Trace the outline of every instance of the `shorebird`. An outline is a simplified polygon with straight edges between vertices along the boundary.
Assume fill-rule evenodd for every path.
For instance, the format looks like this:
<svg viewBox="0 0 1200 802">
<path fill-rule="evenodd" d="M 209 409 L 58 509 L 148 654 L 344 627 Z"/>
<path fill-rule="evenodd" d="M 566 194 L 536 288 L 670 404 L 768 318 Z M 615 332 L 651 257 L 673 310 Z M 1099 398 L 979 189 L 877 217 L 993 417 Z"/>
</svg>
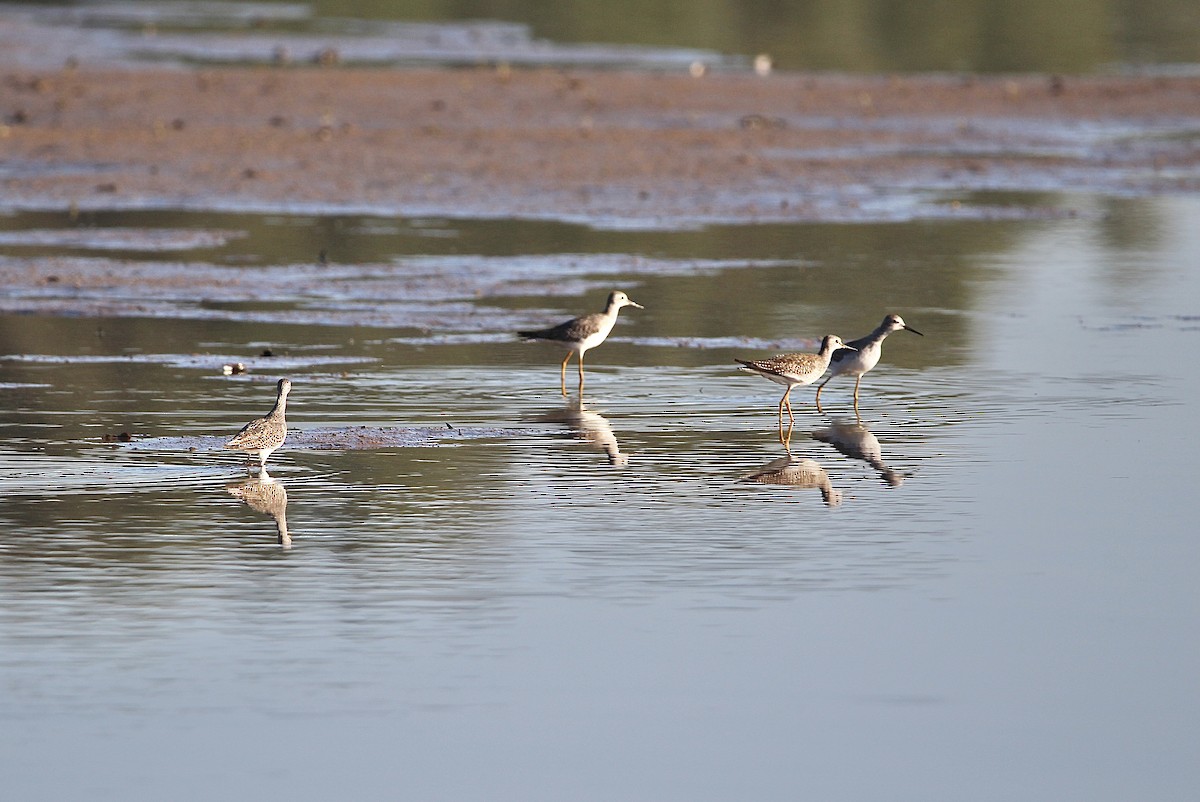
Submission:
<svg viewBox="0 0 1200 802">
<path fill-rule="evenodd" d="M 243 451 L 251 453 L 257 452 L 260 460 L 260 471 L 265 473 L 267 457 L 282 445 L 286 437 L 287 429 L 285 418 L 286 399 L 291 387 L 290 379 L 283 378 L 277 384 L 277 398 L 274 406 L 267 416 L 250 421 L 235 437 L 225 444 L 225 448 Z"/>
<path fill-rule="evenodd" d="M 829 365 L 832 355 L 836 349 L 849 347 L 837 335 L 826 335 L 823 339 L 819 352 L 815 354 L 805 353 L 785 353 L 761 360 L 748 360 L 734 359 L 742 365 L 742 370 L 759 375 L 767 379 L 787 387 L 779 403 L 779 424 L 782 440 L 782 416 L 785 405 L 791 422 L 794 427 L 795 420 L 790 403 L 789 396 L 793 387 L 811 384 L 823 374 Z"/>
<path fill-rule="evenodd" d="M 839 350 L 835 352 L 829 365 L 830 375 L 818 388 L 816 394 L 816 405 L 820 412 L 820 393 L 824 386 L 833 378 L 842 374 L 850 374 L 856 377 L 854 392 L 854 406 L 857 411 L 861 376 L 874 368 L 880 360 L 882 342 L 892 332 L 904 330 L 923 336 L 922 333 L 906 325 L 899 315 L 889 313 L 871 334 L 844 344 L 849 350 Z"/>
<path fill-rule="evenodd" d="M 607 337 L 615 325 L 619 310 L 626 305 L 640 309 L 645 308 L 630 299 L 624 292 L 614 291 L 609 295 L 604 312 L 590 314 L 569 320 L 551 328 L 517 332 L 525 340 L 542 340 L 554 342 L 569 349 L 561 365 L 560 378 L 562 394 L 566 397 L 565 371 L 572 354 L 578 353 L 579 386 L 581 391 L 584 383 L 584 353 L 601 344 Z"/>
</svg>

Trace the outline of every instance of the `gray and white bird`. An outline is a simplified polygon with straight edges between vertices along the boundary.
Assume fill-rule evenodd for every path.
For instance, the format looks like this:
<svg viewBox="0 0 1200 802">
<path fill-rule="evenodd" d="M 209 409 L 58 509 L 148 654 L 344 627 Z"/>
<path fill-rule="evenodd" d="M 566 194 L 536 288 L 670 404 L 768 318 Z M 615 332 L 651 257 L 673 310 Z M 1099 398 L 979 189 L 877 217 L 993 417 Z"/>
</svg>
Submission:
<svg viewBox="0 0 1200 802">
<path fill-rule="evenodd" d="M 238 434 L 225 444 L 225 448 L 253 453 L 257 452 L 260 460 L 260 471 L 264 472 L 267 458 L 284 443 L 287 432 L 285 416 L 286 400 L 292 384 L 289 379 L 283 378 L 277 382 L 277 397 L 274 407 L 266 416 L 253 420 L 240 430 Z"/>
<path fill-rule="evenodd" d="M 782 416 L 785 405 L 793 426 L 795 421 L 789 398 L 791 390 L 796 386 L 809 385 L 818 379 L 828 368 L 832 355 L 837 349 L 849 347 L 837 335 L 827 335 L 823 338 L 820 350 L 816 354 L 806 353 L 785 353 L 761 360 L 748 360 L 734 359 L 742 365 L 742 370 L 759 375 L 769 380 L 787 387 L 779 403 L 779 423 L 782 431 Z"/>
<path fill-rule="evenodd" d="M 640 309 L 645 308 L 630 299 L 624 292 L 616 291 L 609 294 L 604 312 L 589 314 L 566 321 L 556 326 L 540 330 L 519 331 L 517 335 L 527 340 L 542 340 L 556 343 L 568 349 L 560 370 L 561 393 L 566 397 L 565 371 L 572 354 L 578 353 L 579 386 L 581 390 L 584 383 L 584 354 L 604 341 L 612 330 L 622 307 L 631 306 Z"/>
<path fill-rule="evenodd" d="M 923 337 L 924 335 L 906 324 L 898 314 L 888 314 L 876 329 L 867 336 L 848 342 L 845 349 L 835 351 L 829 364 L 830 376 L 817 388 L 816 399 L 817 408 L 820 412 L 820 394 L 825 385 L 836 376 L 844 374 L 855 376 L 854 405 L 857 410 L 859 394 L 859 387 L 863 374 L 873 369 L 879 363 L 883 340 L 892 332 L 906 330 Z"/>
</svg>

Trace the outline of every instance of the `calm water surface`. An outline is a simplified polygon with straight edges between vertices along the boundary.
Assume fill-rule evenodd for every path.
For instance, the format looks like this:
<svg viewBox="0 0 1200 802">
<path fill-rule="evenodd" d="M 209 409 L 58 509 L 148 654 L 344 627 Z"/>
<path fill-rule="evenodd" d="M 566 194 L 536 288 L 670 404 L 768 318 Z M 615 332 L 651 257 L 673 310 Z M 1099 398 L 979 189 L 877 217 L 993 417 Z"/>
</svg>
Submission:
<svg viewBox="0 0 1200 802">
<path fill-rule="evenodd" d="M 216 264 L 245 275 L 311 259 L 322 248 L 342 266 L 379 262 L 417 272 L 434 256 L 494 281 L 427 298 L 445 325 L 344 326 L 355 299 L 314 298 L 284 282 L 270 303 L 231 305 L 192 299 L 103 319 L 35 314 L 37 297 L 6 299 L 0 329 L 0 763 L 8 799 L 416 798 L 429 799 L 1190 799 L 1198 783 L 1197 544 L 1193 516 L 1200 324 L 1200 200 L 1109 200 L 1076 195 L 1041 199 L 1074 214 L 1042 221 L 728 227 L 689 232 L 598 232 L 568 225 L 149 214 L 86 218 L 74 228 L 229 229 L 246 235 L 182 253 L 8 244 L 4 260 L 88 258 Z M 881 365 L 864 379 L 860 423 L 850 403 L 851 381 L 833 380 L 817 414 L 809 388 L 792 394 L 799 416 L 789 455 L 775 437 L 776 386 L 733 370 L 732 358 L 813 344 L 825 332 L 861 337 L 893 310 L 927 336 L 891 335 Z M 647 309 L 626 309 L 612 340 L 592 353 L 583 407 L 558 397 L 556 352 L 510 339 L 509 330 L 598 307 L 607 288 L 620 286 Z M 294 380 L 289 417 L 295 442 L 271 458 L 276 488 L 240 502 L 246 470 L 215 444 L 270 406 L 275 377 Z M 338 437 L 378 428 L 408 436 L 376 448 L 337 447 Z M 51 215 L 0 220 L 5 231 L 72 227 Z M 242 358 L 253 368 L 246 376 L 222 376 L 221 363 Z M 304 434 L 332 429 L 326 444 Z"/>
<path fill-rule="evenodd" d="M 24 28 L 15 43 L 21 59 L 59 62 L 70 53 L 86 62 L 114 58 L 201 63 L 227 62 L 309 61 L 324 50 L 348 64 L 466 64 L 498 62 L 535 65 L 638 65 L 643 68 L 680 69 L 694 60 L 743 69 L 755 54 L 768 52 L 782 69 L 888 72 L 931 71 L 1009 72 L 1026 71 L 1085 73 L 1114 68 L 1193 69 L 1200 56 L 1200 7 L 1192 0 L 1148 0 L 1119 4 L 1106 0 L 958 0 L 951 9 L 939 2 L 896 3 L 891 0 L 854 0 L 836 3 L 782 3 L 772 0 L 631 0 L 536 2 L 529 0 L 386 2 L 347 3 L 342 0 L 180 3 L 145 0 L 134 3 L 45 2 L 11 5 L 1 16 L 56 29 L 54 39 L 44 42 L 36 29 Z"/>
</svg>

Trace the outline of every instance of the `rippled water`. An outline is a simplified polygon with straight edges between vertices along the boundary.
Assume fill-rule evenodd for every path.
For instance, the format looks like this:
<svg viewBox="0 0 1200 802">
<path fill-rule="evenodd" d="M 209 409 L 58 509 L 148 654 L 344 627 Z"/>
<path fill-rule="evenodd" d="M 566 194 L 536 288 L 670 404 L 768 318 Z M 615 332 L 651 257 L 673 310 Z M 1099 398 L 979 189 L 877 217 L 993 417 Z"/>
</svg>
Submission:
<svg viewBox="0 0 1200 802">
<path fill-rule="evenodd" d="M 1074 212 L 1039 221 L 729 227 L 687 232 L 598 232 L 572 225 L 145 214 L 90 218 L 94 242 L 66 221 L 36 214 L 2 220 L 4 230 L 75 230 L 71 237 L 3 235 L 11 277 L 54 258 L 95 260 L 79 277 L 137 268 L 162 277 L 164 233 L 139 240 L 130 230 L 232 232 L 231 236 L 182 238 L 184 272 L 274 276 L 253 303 L 229 305 L 184 291 L 165 302 L 70 279 L 80 265 L 6 289 L 0 336 L 0 766 L 11 798 L 411 797 L 445 799 L 1188 798 L 1196 785 L 1196 543 L 1191 508 L 1198 382 L 1191 349 L 1200 333 L 1200 272 L 1195 199 L 1117 201 L 1075 195 L 1042 199 Z M 893 310 L 927 336 L 891 335 L 880 366 L 864 378 L 858 422 L 846 380 L 833 380 L 813 410 L 811 388 L 792 393 L 799 420 L 787 452 L 776 437 L 777 386 L 734 371 L 732 358 L 814 345 L 822 333 L 862 336 Z M 510 330 L 598 307 L 608 287 L 622 287 L 646 310 L 626 309 L 611 341 L 589 354 L 584 403 L 559 397 L 557 352 L 510 338 Z M 383 306 L 405 300 L 392 282 L 453 272 L 455 286 L 421 296 L 439 315 L 373 322 L 370 297 L 334 296 L 295 265 L 310 264 L 325 249 L 340 271 L 363 272 Z M 257 483 L 219 442 L 271 405 L 275 377 L 291 377 L 290 442 L 270 460 L 272 482 Z M 153 309 L 97 318 L 69 311 L 116 298 Z M 221 366 L 242 359 L 250 371 L 226 376 Z"/>
</svg>

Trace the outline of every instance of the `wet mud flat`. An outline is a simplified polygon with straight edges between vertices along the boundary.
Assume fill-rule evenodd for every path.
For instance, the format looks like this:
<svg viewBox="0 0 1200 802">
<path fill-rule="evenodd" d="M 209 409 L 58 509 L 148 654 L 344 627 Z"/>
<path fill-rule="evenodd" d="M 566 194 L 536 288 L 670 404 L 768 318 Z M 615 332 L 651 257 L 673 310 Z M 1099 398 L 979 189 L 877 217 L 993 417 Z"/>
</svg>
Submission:
<svg viewBox="0 0 1200 802">
<path fill-rule="evenodd" d="M 591 70 L 583 68 L 412 68 L 277 66 L 181 68 L 174 66 L 23 68 L 0 63 L 1 205 L 10 210 L 169 209 L 551 219 L 608 227 L 681 228 L 715 222 L 858 221 L 1069 214 L 1068 209 L 990 206 L 963 201 L 964 192 L 993 190 L 1049 192 L 1075 190 L 1126 195 L 1193 192 L 1200 188 L 1200 77 L 1163 75 L 1017 76 L 770 74 L 728 69 L 694 77 L 683 70 Z"/>
<path fill-rule="evenodd" d="M 190 261 L 159 259 L 153 248 L 168 232 L 151 228 L 123 229 L 121 240 L 137 260 L 104 254 L 111 233 L 98 227 L 56 231 L 33 230 L 0 236 L 0 243 L 34 244 L 64 233 L 84 255 L 0 256 L 0 314 L 245 321 L 331 326 L 366 326 L 414 330 L 413 337 L 392 339 L 419 344 L 512 341 L 518 328 L 541 325 L 552 310 L 513 310 L 503 303 L 510 296 L 552 297 L 604 291 L 621 277 L 693 276 L 725 269 L 768 268 L 781 263 L 777 260 L 679 259 L 612 254 L 493 256 L 404 256 L 385 262 L 281 264 L 247 269 L 197 260 L 214 254 L 193 253 Z M 230 356 L 206 358 L 217 365 L 240 360 Z M 690 347 L 703 347 L 706 343 L 691 341 Z"/>
</svg>

